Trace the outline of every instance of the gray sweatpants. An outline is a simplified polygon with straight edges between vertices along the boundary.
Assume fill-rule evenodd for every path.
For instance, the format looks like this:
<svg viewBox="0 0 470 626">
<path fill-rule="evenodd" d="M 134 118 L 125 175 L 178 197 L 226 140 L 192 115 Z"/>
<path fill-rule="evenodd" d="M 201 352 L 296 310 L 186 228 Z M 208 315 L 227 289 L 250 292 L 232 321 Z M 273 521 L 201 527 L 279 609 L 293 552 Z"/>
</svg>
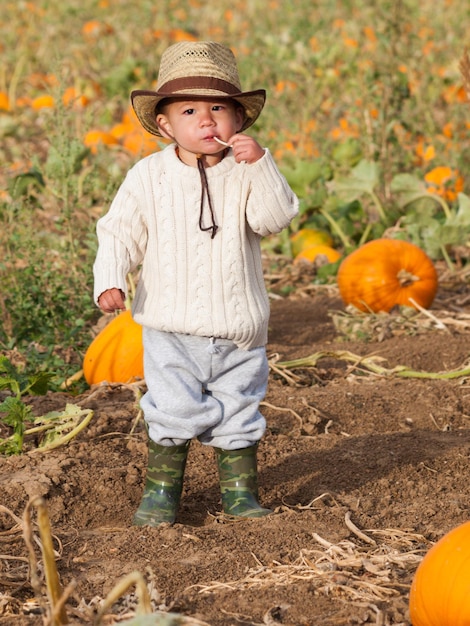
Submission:
<svg viewBox="0 0 470 626">
<path fill-rule="evenodd" d="M 231 340 L 216 339 L 164 332 L 144 327 L 143 334 L 145 378 L 148 390 L 141 400 L 141 405 L 148 428 L 150 439 L 161 445 L 178 445 L 196 437 L 204 444 L 231 450 L 249 447 L 260 440 L 266 428 L 265 419 L 259 411 L 259 404 L 266 394 L 269 369 L 265 347 L 248 350 L 239 349 Z"/>
</svg>

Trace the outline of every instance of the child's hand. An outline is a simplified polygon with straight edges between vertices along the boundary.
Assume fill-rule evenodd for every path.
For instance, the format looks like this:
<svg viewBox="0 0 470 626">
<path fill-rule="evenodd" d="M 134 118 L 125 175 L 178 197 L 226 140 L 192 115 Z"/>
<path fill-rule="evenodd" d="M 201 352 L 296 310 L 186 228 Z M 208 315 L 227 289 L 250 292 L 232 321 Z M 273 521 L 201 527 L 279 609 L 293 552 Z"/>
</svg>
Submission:
<svg viewBox="0 0 470 626">
<path fill-rule="evenodd" d="M 98 304 L 101 310 L 106 313 L 110 313 L 119 310 L 126 310 L 124 295 L 122 291 L 116 288 L 112 288 L 105 291 L 99 296 L 98 300 Z"/>
<path fill-rule="evenodd" d="M 265 152 L 258 142 L 250 136 L 242 134 L 234 134 L 228 141 L 232 148 L 236 162 L 238 163 L 243 162 L 250 164 L 254 163 L 264 156 Z"/>
</svg>

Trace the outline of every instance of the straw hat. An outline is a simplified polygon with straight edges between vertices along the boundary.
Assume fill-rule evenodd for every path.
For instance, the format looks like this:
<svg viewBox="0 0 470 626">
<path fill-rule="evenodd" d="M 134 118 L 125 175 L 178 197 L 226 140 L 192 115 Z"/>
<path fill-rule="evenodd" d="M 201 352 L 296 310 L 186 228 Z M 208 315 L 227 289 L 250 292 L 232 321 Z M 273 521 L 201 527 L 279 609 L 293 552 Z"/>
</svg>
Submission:
<svg viewBox="0 0 470 626">
<path fill-rule="evenodd" d="M 241 130 L 244 130 L 253 124 L 261 112 L 265 103 L 266 93 L 264 89 L 242 92 L 236 61 L 232 51 L 224 45 L 214 42 L 196 42 L 184 41 L 171 46 L 162 54 L 157 84 L 157 91 L 135 90 L 131 92 L 131 102 L 139 121 L 147 131 L 155 135 L 161 136 L 156 121 L 156 107 L 161 100 L 172 97 L 192 98 L 197 97 L 231 98 L 243 106 L 245 113 L 245 120 Z"/>
</svg>

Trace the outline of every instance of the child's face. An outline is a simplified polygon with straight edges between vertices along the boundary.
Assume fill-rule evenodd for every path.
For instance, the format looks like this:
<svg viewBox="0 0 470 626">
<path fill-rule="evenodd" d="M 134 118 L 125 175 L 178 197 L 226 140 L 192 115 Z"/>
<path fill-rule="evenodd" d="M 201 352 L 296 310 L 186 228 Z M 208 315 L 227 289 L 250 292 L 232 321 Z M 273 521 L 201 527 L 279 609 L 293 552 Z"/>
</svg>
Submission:
<svg viewBox="0 0 470 626">
<path fill-rule="evenodd" d="M 180 101 L 176 100 L 169 102 L 157 116 L 157 123 L 163 135 L 175 141 L 180 148 L 180 157 L 182 157 L 181 150 L 191 155 L 203 154 L 208 156 L 220 154 L 224 149 L 214 138 L 215 136 L 227 142 L 242 127 L 244 119 L 243 108 L 236 106 L 236 102 L 226 99 L 212 99 L 210 100 L 196 100 Z"/>
</svg>

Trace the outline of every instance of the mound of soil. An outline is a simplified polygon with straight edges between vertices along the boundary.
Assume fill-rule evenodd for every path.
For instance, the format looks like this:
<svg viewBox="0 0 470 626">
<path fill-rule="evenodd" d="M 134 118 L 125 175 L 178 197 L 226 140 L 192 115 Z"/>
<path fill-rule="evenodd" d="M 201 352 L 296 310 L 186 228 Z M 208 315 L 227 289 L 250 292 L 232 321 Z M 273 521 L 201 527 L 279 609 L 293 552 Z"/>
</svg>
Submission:
<svg viewBox="0 0 470 626">
<path fill-rule="evenodd" d="M 388 316 L 375 318 L 372 330 L 361 321 L 350 324 L 348 336 L 338 333 L 338 323 L 348 321 L 335 289 L 321 288 L 273 300 L 268 351 L 273 366 L 268 394 L 263 409 L 269 427 L 259 449 L 260 495 L 262 503 L 275 511 L 269 517 L 235 522 L 221 516 L 217 472 L 212 450 L 192 442 L 180 512 L 174 527 L 134 528 L 130 520 L 141 499 L 146 467 L 146 438 L 138 407 L 139 386 L 99 386 L 78 397 L 58 393 L 28 399 L 36 415 L 63 408 L 68 401 L 95 411 L 90 425 L 68 445 L 48 453 L 32 452 L 0 460 L 0 624 L 43 626 L 46 600 L 41 552 L 35 547 L 43 598 L 33 590 L 28 569 L 31 558 L 24 540 L 21 518 L 32 497 L 43 496 L 49 516 L 62 588 L 73 582 L 65 607 L 69 624 L 91 624 L 101 602 L 122 577 L 138 571 L 147 583 L 153 609 L 186 615 L 185 624 L 201 621 L 212 626 L 268 624 L 272 625 L 409 624 L 408 590 L 417 564 L 435 540 L 469 518 L 470 394 L 469 377 L 437 378 L 403 376 L 393 369 L 400 365 L 419 372 L 446 372 L 463 367 L 468 358 L 470 325 L 465 319 L 465 306 L 452 305 L 460 320 L 438 313 L 449 303 L 437 300 L 430 316 L 421 315 L 422 326 Z M 139 600 L 133 585 L 108 610 L 100 623 L 111 624 L 133 616 Z M 285 368 L 281 363 L 321 352 L 314 367 Z M 363 363 L 388 369 L 378 374 L 350 355 L 375 358 Z M 35 537 L 37 514 L 34 505 L 31 509 Z"/>
</svg>

